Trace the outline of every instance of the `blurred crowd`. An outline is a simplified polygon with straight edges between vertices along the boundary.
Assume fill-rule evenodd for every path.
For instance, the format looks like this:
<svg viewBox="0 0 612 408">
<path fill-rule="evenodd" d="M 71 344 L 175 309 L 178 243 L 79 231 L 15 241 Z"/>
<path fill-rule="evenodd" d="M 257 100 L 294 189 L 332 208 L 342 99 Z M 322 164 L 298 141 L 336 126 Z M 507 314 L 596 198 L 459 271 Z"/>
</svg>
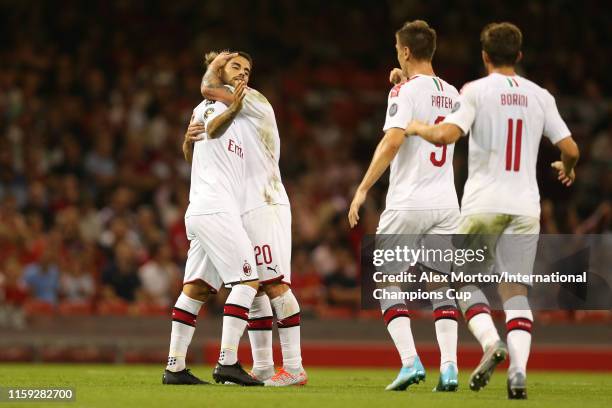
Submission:
<svg viewBox="0 0 612 408">
<path fill-rule="evenodd" d="M 463 0 L 451 7 L 448 2 L 354 1 L 350 2 L 200 1 L 172 2 L 63 2 L 61 9 L 49 2 L 7 1 L 0 4 L 0 250 L 0 305 L 23 305 L 33 301 L 53 306 L 82 305 L 93 312 L 166 311 L 179 293 L 188 245 L 183 217 L 188 201 L 190 167 L 182 158 L 181 142 L 193 108 L 198 104 L 203 54 L 210 49 L 243 49 L 254 56 L 252 85 L 264 93 L 275 108 L 282 142 L 281 172 L 292 203 L 293 223 L 292 281 L 304 310 L 322 316 L 336 311 L 349 314 L 359 309 L 359 241 L 364 234 L 374 232 L 383 206 L 387 182 L 381 181 L 370 195 L 358 228 L 350 231 L 346 218 L 348 204 L 382 134 L 390 69 L 396 65 L 393 33 L 406 19 L 425 18 L 438 31 L 439 42 L 434 64 L 437 74 L 458 87 L 482 74 L 478 38 L 481 27 L 493 17 L 518 23 L 524 33 L 524 60 L 520 72 L 551 90 L 583 153 L 575 187 L 564 189 L 547 166 L 559 156 L 549 142 L 543 141 L 538 173 L 542 196 L 542 232 L 547 233 L 602 233 L 610 231 L 612 175 L 611 77 L 606 73 L 612 44 L 602 2 L 514 2 L 505 4 Z M 466 177 L 466 142 L 461 140 L 456 148 L 455 167 L 459 194 Z"/>
</svg>

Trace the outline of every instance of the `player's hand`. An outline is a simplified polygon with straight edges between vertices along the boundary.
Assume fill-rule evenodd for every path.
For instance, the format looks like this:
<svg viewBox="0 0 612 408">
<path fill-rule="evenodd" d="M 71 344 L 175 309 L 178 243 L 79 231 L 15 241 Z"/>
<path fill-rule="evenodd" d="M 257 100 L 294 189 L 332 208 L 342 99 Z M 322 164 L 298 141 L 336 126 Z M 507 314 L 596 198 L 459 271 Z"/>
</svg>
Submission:
<svg viewBox="0 0 612 408">
<path fill-rule="evenodd" d="M 189 125 L 185 134 L 185 140 L 192 143 L 203 139 L 204 138 L 202 134 L 205 133 L 206 129 L 205 125 L 199 122 L 191 122 Z"/>
<path fill-rule="evenodd" d="M 360 189 L 357 189 L 354 197 L 351 203 L 348 216 L 349 223 L 351 228 L 354 228 L 357 224 L 359 220 L 359 210 L 365 201 L 367 196 L 367 192 Z"/>
<path fill-rule="evenodd" d="M 395 85 L 407 80 L 407 79 L 404 75 L 401 69 L 397 68 L 393 68 L 390 73 L 389 77 L 389 81 L 393 84 Z"/>
<path fill-rule="evenodd" d="M 567 173 L 562 161 L 556 161 L 551 163 L 551 167 L 556 170 L 557 170 L 558 174 L 558 179 L 564 186 L 568 187 L 572 185 L 576 177 L 574 168 L 571 172 Z"/>
<path fill-rule="evenodd" d="M 234 91 L 234 100 L 230 106 L 229 105 L 229 109 L 233 110 L 235 112 L 239 111 L 243 108 L 242 107 L 243 100 L 245 96 L 246 85 L 244 81 L 238 81 Z"/>
<path fill-rule="evenodd" d="M 232 58 L 236 57 L 239 53 L 231 53 L 227 51 L 223 51 L 216 56 L 210 64 L 209 67 L 214 70 L 218 70 L 224 67 L 228 61 Z"/>
</svg>

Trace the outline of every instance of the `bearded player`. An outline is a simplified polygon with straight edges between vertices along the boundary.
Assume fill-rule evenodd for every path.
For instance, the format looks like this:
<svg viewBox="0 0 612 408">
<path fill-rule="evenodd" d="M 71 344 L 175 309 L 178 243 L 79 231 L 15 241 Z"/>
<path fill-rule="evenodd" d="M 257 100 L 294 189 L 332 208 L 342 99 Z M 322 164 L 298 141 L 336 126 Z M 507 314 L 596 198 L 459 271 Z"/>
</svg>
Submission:
<svg viewBox="0 0 612 408">
<path fill-rule="evenodd" d="M 429 123 L 437 123 L 450 113 L 458 92 L 454 87 L 435 75 L 431 62 L 436 48 L 436 33 L 425 21 L 417 20 L 406 24 L 396 32 L 396 50 L 402 73 L 392 70 L 391 81 L 397 76 L 405 78 L 389 92 L 386 120 L 383 129 L 386 133 L 376 149 L 371 163 L 352 200 L 348 218 L 352 228 L 359 220 L 358 212 L 370 189 L 390 165 L 390 177 L 385 210 L 381 215 L 377 234 L 408 234 L 419 239 L 425 239 L 425 235 L 444 234 L 449 237 L 456 232 L 459 216 L 458 200 L 455 189 L 452 163 L 454 146 L 437 145 L 417 138 L 405 139 L 404 131 L 406 121 L 416 119 Z M 396 379 L 387 386 L 386 390 L 405 390 L 410 384 L 417 383 L 425 378 L 425 371 L 418 357 L 411 330 L 409 313 L 404 303 L 399 303 L 395 300 L 380 300 L 384 321 L 401 357 L 402 367 Z M 457 349 L 457 318 L 459 314 L 455 301 L 443 295 L 439 300 L 432 301 L 434 312 L 436 334 L 441 354 L 439 383 L 433 391 L 456 391 L 458 384 Z M 429 289 L 446 293 L 450 287 L 446 284 Z M 420 241 L 414 241 L 415 248 L 420 246 Z M 386 290 L 400 290 L 397 286 Z"/>
<path fill-rule="evenodd" d="M 264 385 L 243 370 L 237 358 L 238 344 L 247 324 L 248 314 L 259 285 L 251 243 L 241 221 L 240 216 L 245 168 L 244 130 L 238 124 L 232 123 L 242 106 L 245 85 L 235 80 L 236 92 L 234 103 L 227 107 L 221 103 L 208 100 L 203 101 L 194 110 L 192 121 L 200 124 L 201 130 L 200 140 L 193 144 L 186 140 L 183 145 L 184 155 L 192 161 L 189 204 L 185 217 L 186 230 L 190 244 L 185 271 L 183 289 L 172 311 L 172 326 L 169 355 L 166 369 L 162 378 L 162 384 L 206 384 L 186 368 L 185 357 L 194 332 L 198 313 L 211 294 L 216 292 L 222 284 L 232 287 L 224 307 L 224 312 L 220 356 L 212 377 L 218 382 L 230 382 L 242 385 Z"/>
<path fill-rule="evenodd" d="M 515 65 L 521 58 L 522 33 L 512 23 L 493 23 L 486 26 L 481 33 L 482 57 L 488 76 L 465 85 L 451 115 L 437 126 L 413 121 L 406 127 L 406 135 L 418 135 L 429 142 L 447 145 L 470 133 L 469 146 L 469 173 L 462 202 L 462 215 L 459 234 L 482 234 L 500 238 L 494 252 L 495 270 L 531 275 L 535 258 L 540 224 L 540 199 L 536 177 L 536 167 L 539 145 L 543 134 L 561 150 L 561 160 L 552 163 L 562 184 L 570 186 L 575 178 L 574 168 L 579 158 L 579 150 L 557 109 L 554 97 L 549 92 L 527 79 L 516 74 Z M 509 399 L 527 399 L 526 370 L 530 349 L 533 317 L 527 297 L 528 287 L 522 283 L 506 282 L 499 285 L 498 290 L 506 314 L 507 346 L 501 340 L 491 318 L 488 300 L 480 289 L 473 287 L 468 290 L 473 293 L 470 300 L 461 304 L 469 328 L 482 346 L 484 353 L 480 363 L 470 377 L 470 389 L 477 391 L 486 386 L 497 364 L 510 355 L 507 389 Z M 513 253 L 518 245 L 520 253 Z M 512 245 L 501 245 L 508 241 Z"/>
<path fill-rule="evenodd" d="M 246 158 L 245 191 L 242 209 L 242 222 L 254 246 L 256 265 L 261 286 L 251 308 L 248 327 L 254 363 L 251 375 L 269 386 L 305 385 L 308 377 L 302 366 L 300 342 L 300 307 L 289 286 L 291 281 L 291 213 L 288 197 L 282 183 L 279 166 L 280 148 L 280 139 L 273 108 L 264 96 L 253 88 L 247 88 L 242 109 L 234 120 L 245 125 L 244 142 L 249 154 Z M 208 67 L 203 79 L 201 91 L 206 98 L 220 101 L 231 106 L 236 96 L 227 90 L 235 79 L 248 83 L 252 67 L 252 59 L 247 53 L 210 53 L 205 57 Z M 272 308 L 276 315 L 284 366 L 275 374 L 272 352 Z"/>
</svg>

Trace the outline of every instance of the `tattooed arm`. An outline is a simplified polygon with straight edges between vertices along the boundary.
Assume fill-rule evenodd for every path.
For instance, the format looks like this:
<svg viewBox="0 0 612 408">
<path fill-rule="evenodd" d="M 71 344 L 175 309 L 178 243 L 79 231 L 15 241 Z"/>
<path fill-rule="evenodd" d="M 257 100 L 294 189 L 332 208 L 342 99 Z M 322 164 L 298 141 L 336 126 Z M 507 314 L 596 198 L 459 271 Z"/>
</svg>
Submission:
<svg viewBox="0 0 612 408">
<path fill-rule="evenodd" d="M 232 94 L 233 102 L 223 112 L 206 123 L 206 132 L 211 139 L 219 138 L 231 124 L 238 113 L 242 108 L 243 99 L 244 99 L 245 86 L 244 82 L 240 82 L 236 88 L 234 94 Z"/>
<path fill-rule="evenodd" d="M 234 101 L 234 95 L 225 87 L 221 80 L 221 71 L 225 65 L 229 60 L 238 54 L 234 53 L 222 52 L 209 64 L 207 70 L 202 79 L 200 91 L 202 95 L 205 99 L 219 101 L 228 106 Z"/>
</svg>

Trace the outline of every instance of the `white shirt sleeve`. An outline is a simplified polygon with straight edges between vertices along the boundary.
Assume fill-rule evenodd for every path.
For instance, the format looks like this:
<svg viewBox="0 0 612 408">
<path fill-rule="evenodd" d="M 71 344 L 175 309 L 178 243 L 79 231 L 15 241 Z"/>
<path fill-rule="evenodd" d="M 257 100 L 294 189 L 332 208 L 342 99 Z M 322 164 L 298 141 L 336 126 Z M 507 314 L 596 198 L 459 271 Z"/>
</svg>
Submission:
<svg viewBox="0 0 612 408">
<path fill-rule="evenodd" d="M 248 116 L 260 119 L 265 117 L 266 112 L 264 108 L 267 106 L 267 99 L 260 93 L 254 89 L 247 89 L 245 96 L 243 100 L 243 104 L 241 112 Z"/>
<path fill-rule="evenodd" d="M 474 86 L 464 86 L 460 95 L 457 99 L 453 107 L 451 114 L 447 116 L 442 123 L 451 123 L 456 125 L 463 131 L 463 136 L 467 135 L 475 119 L 477 106 Z"/>
<path fill-rule="evenodd" d="M 205 101 L 197 107 L 194 111 L 193 117 L 191 122 L 201 123 L 206 127 L 209 122 L 215 118 L 228 109 L 224 104 L 220 102 L 210 101 Z M 204 133 L 205 137 L 207 135 Z"/>
<path fill-rule="evenodd" d="M 546 92 L 544 119 L 544 125 L 543 134 L 554 144 L 571 135 L 571 133 L 566 124 L 561 117 L 556 105 L 554 97 L 547 91 Z"/>
<path fill-rule="evenodd" d="M 229 108 L 221 102 L 216 101 L 216 102 L 205 104 L 201 109 L 195 117 L 195 119 L 204 124 L 205 126 L 211 121 Z"/>
<path fill-rule="evenodd" d="M 382 130 L 386 132 L 386 131 L 392 128 L 396 128 L 405 129 L 413 117 L 413 102 L 411 96 L 408 94 L 406 84 L 403 84 L 397 92 L 397 88 L 393 88 L 389 94 L 387 111 L 386 116 L 385 123 Z"/>
</svg>

